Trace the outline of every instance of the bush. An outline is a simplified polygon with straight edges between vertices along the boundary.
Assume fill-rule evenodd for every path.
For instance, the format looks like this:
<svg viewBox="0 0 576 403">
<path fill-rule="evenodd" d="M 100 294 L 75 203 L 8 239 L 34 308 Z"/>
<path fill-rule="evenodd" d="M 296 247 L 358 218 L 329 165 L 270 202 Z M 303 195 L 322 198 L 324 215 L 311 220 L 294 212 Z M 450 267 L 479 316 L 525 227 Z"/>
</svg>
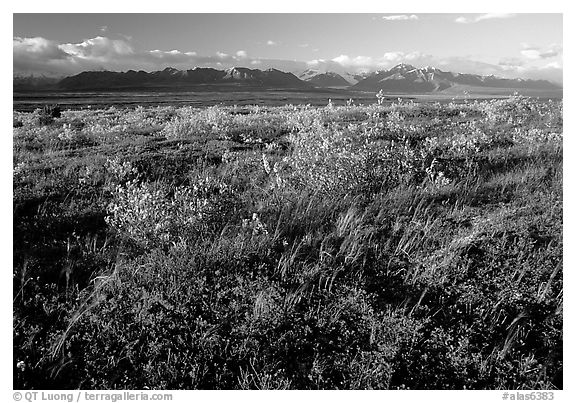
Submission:
<svg viewBox="0 0 576 403">
<path fill-rule="evenodd" d="M 38 121 L 39 125 L 43 126 L 47 126 L 52 124 L 54 122 L 54 118 L 52 116 L 44 114 L 42 114 L 38 117 Z"/>
<path fill-rule="evenodd" d="M 234 215 L 239 206 L 238 196 L 225 183 L 209 177 L 199 179 L 191 186 L 181 186 L 171 189 L 165 183 L 139 183 L 135 180 L 129 181 L 124 185 L 117 185 L 113 192 L 113 199 L 108 208 L 107 223 L 117 230 L 126 237 L 145 247 L 166 245 L 184 239 L 194 238 L 211 231 L 216 232 L 222 229 Z"/>
<path fill-rule="evenodd" d="M 45 105 L 42 109 L 41 113 L 42 115 L 49 116 L 53 118 L 60 118 L 61 116 L 61 110 L 59 106 L 57 105 Z"/>
<path fill-rule="evenodd" d="M 61 118 L 61 111 L 59 105 L 46 105 L 40 110 L 39 114 L 38 121 L 41 126 L 45 126 L 53 124 L 55 118 Z"/>
</svg>

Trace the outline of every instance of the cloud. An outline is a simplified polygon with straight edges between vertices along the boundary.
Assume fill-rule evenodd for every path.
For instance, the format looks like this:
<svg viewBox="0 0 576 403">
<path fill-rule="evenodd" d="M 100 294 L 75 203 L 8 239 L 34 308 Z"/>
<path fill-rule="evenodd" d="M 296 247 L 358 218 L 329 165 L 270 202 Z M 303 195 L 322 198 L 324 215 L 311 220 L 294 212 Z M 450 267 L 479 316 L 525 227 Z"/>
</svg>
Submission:
<svg viewBox="0 0 576 403">
<path fill-rule="evenodd" d="M 265 43 L 269 46 L 276 46 L 278 43 L 274 41 L 270 40 L 269 40 Z"/>
<path fill-rule="evenodd" d="M 402 15 L 397 15 L 383 16 L 382 19 L 388 21 L 398 21 L 415 20 L 419 20 L 418 16 L 413 14 L 409 15 L 401 14 Z"/>
<path fill-rule="evenodd" d="M 386 52 L 379 57 L 375 58 L 367 56 L 359 56 L 351 57 L 347 55 L 341 55 L 330 60 L 342 66 L 357 72 L 382 69 L 386 69 L 403 62 L 421 65 L 423 66 L 429 64 L 434 60 L 432 56 L 419 52 L 412 52 L 390 51 L 391 52 Z"/>
<path fill-rule="evenodd" d="M 416 67 L 433 66 L 446 71 L 487 75 L 491 74 L 508 78 L 524 78 L 547 79 L 562 83 L 562 45 L 553 45 L 543 48 L 539 48 L 533 45 L 523 44 L 522 51 L 538 52 L 538 60 L 528 57 L 503 59 L 496 65 L 472 60 L 463 57 L 439 58 L 432 55 L 416 51 L 406 52 L 391 50 L 375 56 L 341 54 L 330 59 L 318 59 L 306 61 L 300 61 L 251 57 L 245 50 L 239 50 L 232 54 L 220 52 L 210 55 L 200 55 L 195 52 L 175 49 L 169 50 L 141 50 L 136 48 L 131 41 L 98 36 L 75 43 L 61 43 L 41 37 L 29 38 L 13 37 L 13 63 L 14 73 L 20 75 L 70 75 L 85 71 L 103 70 L 118 71 L 136 70 L 155 71 L 170 67 L 184 70 L 196 67 L 211 67 L 220 69 L 232 67 L 275 68 L 284 71 L 297 73 L 312 68 L 322 71 L 333 71 L 339 74 L 364 72 L 388 69 L 400 63 L 408 63 Z M 551 57 L 553 53 L 558 54 L 556 58 Z M 535 56 L 536 52 L 528 55 Z"/>
<path fill-rule="evenodd" d="M 563 49 L 562 45 L 556 44 L 552 44 L 544 48 L 530 44 L 521 43 L 523 49 L 519 52 L 526 58 L 535 60 L 542 59 L 546 59 L 555 57 L 562 56 Z"/>
<path fill-rule="evenodd" d="M 504 58 L 500 60 L 498 64 L 501 66 L 505 66 L 516 67 L 521 66 L 525 64 L 525 61 L 519 58 L 513 57 L 509 57 L 511 58 Z"/>
<path fill-rule="evenodd" d="M 388 69 L 400 63 L 406 63 L 418 67 L 433 66 L 445 71 L 485 75 L 493 75 L 505 78 L 519 78 L 544 79 L 560 83 L 562 82 L 562 63 L 550 63 L 545 66 L 537 66 L 526 64 L 524 60 L 512 58 L 500 60 L 499 65 L 472 60 L 466 57 L 436 57 L 432 55 L 416 51 L 412 52 L 391 51 L 383 53 L 380 57 L 356 56 L 340 55 L 330 60 L 317 59 L 307 62 L 308 67 L 321 71 L 333 71 L 340 74 L 348 72 L 355 73 Z"/>
<path fill-rule="evenodd" d="M 27 55 L 28 57 L 35 58 L 61 59 L 66 57 L 67 55 L 59 46 L 57 42 L 39 37 L 29 38 L 13 37 L 13 52 L 15 56 L 20 56 Z"/>
<path fill-rule="evenodd" d="M 526 64 L 522 62 L 518 66 L 511 63 L 503 63 L 501 62 L 497 65 L 481 62 L 459 57 L 453 57 L 439 60 L 437 66 L 444 70 L 465 73 L 485 75 L 494 75 L 499 77 L 508 78 L 541 79 L 558 83 L 562 83 L 563 79 L 563 69 L 561 64 L 546 66 L 538 66 Z"/>
<path fill-rule="evenodd" d="M 525 49 L 527 50 L 522 50 L 520 53 L 524 56 L 530 59 L 539 59 L 540 57 L 540 53 L 538 50 L 532 49 Z"/>
<path fill-rule="evenodd" d="M 29 38 L 13 37 L 13 66 L 15 74 L 21 72 L 54 75 L 61 74 L 62 71 L 67 72 L 66 67 L 72 62 L 69 55 L 59 47 L 59 43 L 40 37 Z"/>
<path fill-rule="evenodd" d="M 189 69 L 197 66 L 208 67 L 214 67 L 218 65 L 243 63 L 249 59 L 245 51 L 240 51 L 234 56 L 219 51 L 214 55 L 202 56 L 193 51 L 171 50 L 149 50 L 143 51 L 135 49 L 130 40 L 121 39 L 112 39 L 100 36 L 75 43 L 65 43 L 61 44 L 41 37 L 31 38 L 13 37 L 13 49 L 14 73 L 21 75 L 33 74 L 38 75 L 52 75 L 56 76 L 76 74 L 83 71 L 100 70 L 125 71 L 130 69 L 152 71 L 170 67 L 182 69 Z"/>
<path fill-rule="evenodd" d="M 508 67 L 504 66 L 504 70 L 500 75 L 507 78 L 520 78 L 540 80 L 546 80 L 562 84 L 563 82 L 563 68 L 561 62 L 552 62 L 542 66 L 518 66 Z"/>
<path fill-rule="evenodd" d="M 105 33 L 106 32 L 108 31 L 108 26 L 104 25 L 105 26 L 100 26 L 99 29 L 100 31 Z"/>
<path fill-rule="evenodd" d="M 343 66 L 348 67 L 362 67 L 375 65 L 374 61 L 372 57 L 364 56 L 357 56 L 353 58 L 346 55 L 341 55 L 331 60 Z"/>
<path fill-rule="evenodd" d="M 464 24 L 475 23 L 486 20 L 495 19 L 504 19 L 511 18 L 516 16 L 516 14 L 510 13 L 485 13 L 487 14 L 482 14 L 475 17 L 466 17 L 462 16 L 458 17 L 454 20 L 457 23 Z"/>
<path fill-rule="evenodd" d="M 79 58 L 95 60 L 96 59 L 104 61 L 108 60 L 114 57 L 120 57 L 134 53 L 132 46 L 127 42 L 123 40 L 113 40 L 106 37 L 99 36 L 94 38 L 85 40 L 83 42 L 75 44 L 70 43 L 59 45 L 59 48 L 68 54 Z"/>
</svg>

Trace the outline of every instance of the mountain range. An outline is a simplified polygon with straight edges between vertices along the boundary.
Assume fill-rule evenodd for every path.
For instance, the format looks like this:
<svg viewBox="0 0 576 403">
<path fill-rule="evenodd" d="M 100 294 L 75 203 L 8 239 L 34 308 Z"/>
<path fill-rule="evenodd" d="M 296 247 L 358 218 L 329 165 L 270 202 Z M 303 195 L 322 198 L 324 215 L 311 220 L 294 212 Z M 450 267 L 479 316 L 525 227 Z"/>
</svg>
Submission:
<svg viewBox="0 0 576 403">
<path fill-rule="evenodd" d="M 308 69 L 298 75 L 301 80 L 309 82 L 318 87 L 325 88 L 336 88 L 340 87 L 345 88 L 355 84 L 367 77 L 367 74 L 354 74 L 345 72 L 343 73 L 339 73 L 331 71 L 327 71 L 323 72 L 318 70 Z"/>
<path fill-rule="evenodd" d="M 407 64 L 400 64 L 390 69 L 362 74 L 323 72 L 310 69 L 297 75 L 275 69 L 264 70 L 235 67 L 224 70 L 197 67 L 189 70 L 179 70 L 172 68 L 151 72 L 130 70 L 126 72 L 94 71 L 84 72 L 58 80 L 39 77 L 14 77 L 13 83 L 15 91 L 56 90 L 75 91 L 92 90 L 112 90 L 154 88 L 195 88 L 217 86 L 219 90 L 232 90 L 240 88 L 283 89 L 345 88 L 353 91 L 403 93 L 448 93 L 457 89 L 502 89 L 561 90 L 562 86 L 543 80 L 513 79 L 449 72 L 432 67 L 417 68 Z"/>
<path fill-rule="evenodd" d="M 407 64 L 400 64 L 387 71 L 378 71 L 371 74 L 351 87 L 353 89 L 368 91 L 400 92 L 419 93 L 440 92 L 456 86 L 496 88 L 523 89 L 540 89 L 547 90 L 560 89 L 561 87 L 544 80 L 506 79 L 493 76 L 486 76 L 448 72 L 443 71 L 433 67 L 417 68 Z"/>
<path fill-rule="evenodd" d="M 64 78 L 57 85 L 59 89 L 70 90 L 111 89 L 150 87 L 182 87 L 217 84 L 224 85 L 240 85 L 271 88 L 309 88 L 313 85 L 298 79 L 293 73 L 286 73 L 275 69 L 261 70 L 236 67 L 225 70 L 219 70 L 211 68 L 196 68 L 188 70 L 178 70 L 170 67 L 160 71 L 148 73 L 144 71 L 111 72 L 107 71 L 101 72 L 84 72 L 74 76 Z"/>
</svg>

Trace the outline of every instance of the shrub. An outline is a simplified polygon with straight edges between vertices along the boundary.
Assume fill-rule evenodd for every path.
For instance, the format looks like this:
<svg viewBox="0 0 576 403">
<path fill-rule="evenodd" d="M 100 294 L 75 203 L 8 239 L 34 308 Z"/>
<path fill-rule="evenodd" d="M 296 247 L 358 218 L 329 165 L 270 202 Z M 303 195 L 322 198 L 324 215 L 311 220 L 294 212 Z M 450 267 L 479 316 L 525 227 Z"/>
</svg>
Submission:
<svg viewBox="0 0 576 403">
<path fill-rule="evenodd" d="M 61 111 L 59 106 L 57 105 L 45 105 L 42 109 L 41 113 L 42 115 L 49 116 L 53 118 L 60 118 L 61 116 Z"/>
<path fill-rule="evenodd" d="M 44 126 L 50 125 L 53 123 L 55 118 L 61 117 L 61 113 L 59 105 L 45 105 L 39 112 L 38 121 L 39 125 Z"/>
<path fill-rule="evenodd" d="M 38 117 L 38 121 L 39 125 L 43 126 L 47 126 L 50 125 L 54 122 L 54 118 L 50 115 L 42 114 Z"/>
<path fill-rule="evenodd" d="M 144 247 L 159 246 L 175 242 L 181 239 L 192 238 L 223 228 L 238 209 L 239 204 L 237 195 L 224 183 L 209 177 L 199 179 L 191 186 L 180 186 L 172 189 L 163 183 L 139 183 L 135 180 L 128 181 L 125 185 L 117 185 L 113 192 L 113 199 L 108 208 L 107 223 L 131 240 Z"/>
</svg>

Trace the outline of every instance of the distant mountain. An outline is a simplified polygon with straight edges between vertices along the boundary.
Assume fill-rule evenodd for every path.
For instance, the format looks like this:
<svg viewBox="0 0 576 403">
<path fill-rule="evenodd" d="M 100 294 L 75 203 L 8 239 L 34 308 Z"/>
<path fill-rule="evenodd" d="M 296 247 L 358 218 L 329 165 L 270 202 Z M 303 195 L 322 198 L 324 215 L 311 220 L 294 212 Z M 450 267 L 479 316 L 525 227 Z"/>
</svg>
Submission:
<svg viewBox="0 0 576 403">
<path fill-rule="evenodd" d="M 323 73 L 319 71 L 314 69 L 308 69 L 300 73 L 296 74 L 298 78 L 304 81 L 307 81 L 317 75 L 321 74 Z"/>
<path fill-rule="evenodd" d="M 291 73 L 287 73 L 276 69 L 268 69 L 263 71 L 261 70 L 235 67 L 227 70 L 223 80 L 233 81 L 246 83 L 254 85 L 295 88 L 302 87 L 308 87 L 310 86 Z"/>
<path fill-rule="evenodd" d="M 13 91 L 30 90 L 42 90 L 55 89 L 57 85 L 61 78 L 50 77 L 44 76 L 35 76 L 32 75 L 28 76 L 17 76 L 13 77 Z"/>
<path fill-rule="evenodd" d="M 347 81 L 351 82 L 352 84 L 356 84 L 361 81 L 365 79 L 365 78 L 372 73 L 368 72 L 363 72 L 361 73 L 347 73 L 343 76 L 345 77 Z"/>
<path fill-rule="evenodd" d="M 364 79 L 368 73 L 352 73 L 343 71 L 341 72 L 337 72 L 329 70 L 308 69 L 296 75 L 302 80 L 309 82 L 319 87 L 340 87 L 353 85 Z"/>
<path fill-rule="evenodd" d="M 113 72 L 107 71 L 99 71 L 85 72 L 65 78 L 58 83 L 58 88 L 68 90 L 110 89 L 151 87 L 181 87 L 213 84 L 251 86 L 270 88 L 309 88 L 311 85 L 298 79 L 295 75 L 274 69 L 263 70 L 234 67 L 226 70 L 219 70 L 211 68 L 197 68 L 187 70 L 179 70 L 172 68 L 167 68 L 163 70 L 149 73 L 142 71 Z"/>
<path fill-rule="evenodd" d="M 155 88 L 197 88 L 214 88 L 219 91 L 230 91 L 243 88 L 253 88 L 272 89 L 276 88 L 295 89 L 330 88 L 343 88 L 360 91 L 373 92 L 383 91 L 396 94 L 409 93 L 435 93 L 439 92 L 447 94 L 472 93 L 494 93 L 499 91 L 505 93 L 517 90 L 529 90 L 558 92 L 562 90 L 562 86 L 543 80 L 509 79 L 492 76 L 486 76 L 448 72 L 432 67 L 417 68 L 407 64 L 400 64 L 388 70 L 383 70 L 370 73 L 353 74 L 342 71 L 338 72 L 318 69 L 311 69 L 301 72 L 298 76 L 275 69 L 264 70 L 235 67 L 224 70 L 197 67 L 189 70 L 180 70 L 172 68 L 151 72 L 129 70 L 125 72 L 97 71 L 89 71 L 61 79 L 46 77 L 13 77 L 13 91 L 63 90 L 111 90 Z"/>
<path fill-rule="evenodd" d="M 491 88 L 524 89 L 559 90 L 561 87 L 548 81 L 542 80 L 508 79 L 491 76 L 445 72 L 433 67 L 417 68 L 407 64 L 399 64 L 391 69 L 378 71 L 370 74 L 349 89 L 377 92 L 381 90 L 385 92 L 404 93 L 423 93 L 438 92 L 459 86 L 472 88 L 476 87 Z"/>
<path fill-rule="evenodd" d="M 334 87 L 336 88 L 341 87 L 348 87 L 353 83 L 347 80 L 341 75 L 334 72 L 326 72 L 322 73 L 315 70 L 308 69 L 297 77 L 302 80 L 312 84 L 317 87 L 323 87 L 327 88 Z"/>
</svg>

